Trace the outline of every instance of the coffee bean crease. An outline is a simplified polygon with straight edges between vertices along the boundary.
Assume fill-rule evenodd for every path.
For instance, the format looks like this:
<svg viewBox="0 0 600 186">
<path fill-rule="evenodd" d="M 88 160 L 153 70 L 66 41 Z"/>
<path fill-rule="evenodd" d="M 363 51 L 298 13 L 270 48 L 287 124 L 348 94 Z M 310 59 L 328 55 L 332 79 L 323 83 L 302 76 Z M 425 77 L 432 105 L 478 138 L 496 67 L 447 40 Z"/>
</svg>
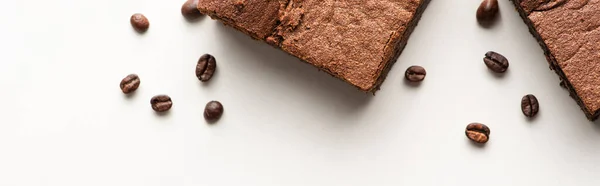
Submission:
<svg viewBox="0 0 600 186">
<path fill-rule="evenodd" d="M 151 108 L 157 112 L 164 112 L 170 110 L 172 106 L 172 101 L 170 97 L 166 95 L 158 95 L 151 98 Z"/>
<path fill-rule="evenodd" d="M 216 65 L 216 60 L 213 55 L 207 54 L 203 54 L 198 61 L 195 72 L 196 76 L 200 81 L 205 82 L 209 81 L 213 76 L 216 70 L 217 64 Z"/>
<path fill-rule="evenodd" d="M 479 143 L 485 143 L 489 140 L 490 130 L 486 125 L 479 123 L 472 123 L 468 125 L 467 126 L 465 132 L 466 136 L 471 140 L 474 142 Z"/>
<path fill-rule="evenodd" d="M 530 94 L 524 96 L 523 97 L 521 101 L 521 107 L 523 114 L 527 117 L 534 117 L 539 111 L 539 103 L 537 99 L 534 95 Z"/>
<path fill-rule="evenodd" d="M 426 71 L 423 67 L 414 65 L 416 66 L 410 66 L 405 72 L 405 79 L 411 82 L 418 82 L 423 81 L 426 76 Z"/>
<path fill-rule="evenodd" d="M 484 62 L 489 69 L 497 73 L 502 73 L 506 72 L 509 66 L 509 63 L 507 59 L 502 55 L 498 53 L 491 51 L 490 51 L 486 53 L 484 58 L 483 59 Z"/>
<path fill-rule="evenodd" d="M 138 75 L 134 74 L 131 74 L 127 76 L 120 82 L 120 87 L 123 93 L 128 94 L 133 92 L 137 90 L 141 82 Z"/>
</svg>

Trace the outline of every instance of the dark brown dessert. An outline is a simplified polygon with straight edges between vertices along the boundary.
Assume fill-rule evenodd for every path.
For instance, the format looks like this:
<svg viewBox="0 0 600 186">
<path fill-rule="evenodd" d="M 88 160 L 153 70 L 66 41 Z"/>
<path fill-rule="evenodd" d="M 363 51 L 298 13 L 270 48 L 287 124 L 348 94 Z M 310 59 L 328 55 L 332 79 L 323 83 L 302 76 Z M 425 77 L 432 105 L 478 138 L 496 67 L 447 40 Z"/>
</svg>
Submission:
<svg viewBox="0 0 600 186">
<path fill-rule="evenodd" d="M 198 9 L 203 13 L 243 32 L 255 39 L 264 41 L 315 66 L 320 69 L 353 85 L 364 91 L 373 92 L 377 91 L 392 65 L 397 59 L 407 42 L 409 36 L 416 25 L 429 0 L 374 0 L 352 1 L 321 0 L 199 0 Z"/>
<path fill-rule="evenodd" d="M 534 35 L 543 49 L 551 68 L 560 76 L 561 80 L 570 93 L 585 113 L 588 119 L 593 120 L 597 119 L 600 114 L 600 44 L 600 11 L 600 1 L 578 0 L 512 0 L 524 21 L 529 27 L 530 32 Z"/>
</svg>

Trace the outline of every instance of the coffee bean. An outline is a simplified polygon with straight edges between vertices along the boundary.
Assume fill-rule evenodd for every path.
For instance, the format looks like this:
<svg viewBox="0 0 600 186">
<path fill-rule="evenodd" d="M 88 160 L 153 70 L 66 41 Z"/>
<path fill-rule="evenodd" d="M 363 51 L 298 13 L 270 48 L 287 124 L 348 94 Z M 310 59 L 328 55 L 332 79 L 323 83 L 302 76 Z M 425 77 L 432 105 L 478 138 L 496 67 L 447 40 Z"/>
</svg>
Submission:
<svg viewBox="0 0 600 186">
<path fill-rule="evenodd" d="M 212 55 L 208 54 L 203 54 L 198 61 L 196 69 L 196 75 L 199 80 L 203 82 L 209 81 L 212 77 L 215 72 L 217 66 L 216 61 L 216 60 Z"/>
<path fill-rule="evenodd" d="M 405 75 L 405 79 L 411 82 L 418 82 L 423 81 L 426 75 L 426 72 L 424 68 L 420 66 L 411 66 L 406 70 Z"/>
<path fill-rule="evenodd" d="M 196 19 L 202 16 L 203 14 L 199 11 L 197 7 L 198 3 L 198 0 L 188 0 L 182 5 L 181 9 L 181 13 L 186 19 L 191 20 Z"/>
<path fill-rule="evenodd" d="M 130 22 L 134 29 L 139 32 L 145 32 L 149 27 L 149 22 L 147 18 L 142 14 L 138 13 L 134 14 L 133 14 L 130 19 Z"/>
<path fill-rule="evenodd" d="M 138 75 L 134 74 L 130 74 L 123 79 L 122 80 L 120 84 L 120 87 L 123 93 L 128 94 L 135 91 L 139 87 L 140 83 L 140 79 L 139 79 Z"/>
<path fill-rule="evenodd" d="M 152 96 L 151 103 L 152 109 L 156 111 L 157 112 L 164 112 L 170 110 L 170 109 L 172 106 L 172 101 L 170 97 L 166 95 L 158 95 L 153 97 Z"/>
<path fill-rule="evenodd" d="M 502 55 L 498 53 L 491 51 L 490 51 L 486 53 L 484 58 L 483 59 L 484 62 L 489 69 L 497 73 L 505 73 L 509 66 L 509 63 L 507 59 Z"/>
<path fill-rule="evenodd" d="M 483 0 L 477 10 L 476 14 L 477 20 L 481 23 L 488 23 L 492 21 L 493 21 L 496 16 L 499 9 L 498 2 L 497 0 Z"/>
<path fill-rule="evenodd" d="M 489 140 L 490 130 L 486 125 L 479 123 L 470 123 L 466 128 L 465 135 L 471 140 L 477 143 L 485 143 Z"/>
<path fill-rule="evenodd" d="M 521 107 L 523 114 L 527 117 L 533 117 L 538 113 L 539 109 L 539 104 L 537 99 L 534 95 L 530 94 L 528 94 L 523 97 L 521 101 Z"/>
<path fill-rule="evenodd" d="M 222 105 L 220 102 L 216 101 L 211 101 L 206 104 L 204 112 L 204 118 L 208 121 L 215 121 L 219 119 L 222 115 L 224 110 Z"/>
</svg>

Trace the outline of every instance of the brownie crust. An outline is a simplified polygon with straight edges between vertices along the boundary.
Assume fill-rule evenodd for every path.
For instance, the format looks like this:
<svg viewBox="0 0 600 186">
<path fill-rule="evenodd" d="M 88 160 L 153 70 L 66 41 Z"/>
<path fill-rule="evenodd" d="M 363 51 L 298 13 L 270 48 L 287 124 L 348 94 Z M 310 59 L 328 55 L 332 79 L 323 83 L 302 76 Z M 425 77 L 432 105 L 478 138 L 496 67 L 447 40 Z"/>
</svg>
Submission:
<svg viewBox="0 0 600 186">
<path fill-rule="evenodd" d="M 286 5 L 288 0 L 199 0 L 198 4 L 198 8 L 202 13 L 207 15 L 214 19 L 218 19 L 227 25 L 233 27 L 255 39 L 262 40 L 271 34 L 273 29 L 278 25 L 277 18 L 280 8 Z"/>
<path fill-rule="evenodd" d="M 396 61 L 406 44 L 409 36 L 415 27 L 429 0 L 375 0 L 353 1 L 320 0 L 200 0 L 198 8 L 201 12 L 210 16 L 251 36 L 255 39 L 264 41 L 353 85 L 364 91 L 371 92 L 377 91 L 384 80 L 392 65 Z"/>
<path fill-rule="evenodd" d="M 600 28 L 600 1 L 596 0 L 512 0 L 524 22 L 528 25 L 531 34 L 535 37 L 542 48 L 551 68 L 558 74 L 561 80 L 561 85 L 567 88 L 571 95 L 577 102 L 582 109 L 589 120 L 596 120 L 600 114 L 600 44 Z"/>
</svg>

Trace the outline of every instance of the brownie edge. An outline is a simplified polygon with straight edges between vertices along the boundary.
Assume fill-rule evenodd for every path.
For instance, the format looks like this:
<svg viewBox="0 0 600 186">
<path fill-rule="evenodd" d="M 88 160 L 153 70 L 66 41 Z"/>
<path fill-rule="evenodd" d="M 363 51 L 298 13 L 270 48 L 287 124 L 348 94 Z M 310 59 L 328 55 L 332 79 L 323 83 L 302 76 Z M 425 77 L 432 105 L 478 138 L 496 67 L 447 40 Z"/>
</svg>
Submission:
<svg viewBox="0 0 600 186">
<path fill-rule="evenodd" d="M 320 0 L 233 0 L 229 1 L 215 0 L 200 0 L 198 8 L 201 12 L 258 40 L 265 42 L 350 84 L 365 92 L 376 92 L 380 87 L 392 66 L 396 61 L 407 43 L 409 37 L 430 0 L 376 0 L 354 1 Z"/>
<path fill-rule="evenodd" d="M 557 59 L 548 46 L 547 46 L 545 41 L 536 28 L 535 24 L 532 21 L 528 16 L 528 12 L 534 11 L 534 6 L 539 6 L 543 4 L 543 2 L 537 1 L 533 1 L 525 0 L 527 2 L 523 2 L 524 0 L 511 0 L 519 13 L 520 16 L 525 23 L 528 27 L 529 31 L 534 37 L 543 50 L 550 67 L 559 77 L 561 81 L 560 84 L 566 88 L 570 95 L 577 103 L 586 116 L 588 120 L 593 121 L 597 119 L 600 115 L 600 110 L 593 111 L 588 109 L 588 108 L 577 92 L 570 80 L 567 77 L 565 73 L 558 63 Z"/>
<path fill-rule="evenodd" d="M 423 13 L 430 2 L 430 0 L 424 0 L 421 5 L 417 9 L 413 19 L 409 23 L 405 31 L 400 38 L 396 37 L 396 41 L 391 42 L 396 43 L 393 51 L 389 57 L 388 62 L 382 70 L 381 74 L 377 80 L 376 86 L 369 92 L 374 92 L 380 89 L 381 84 L 382 84 L 394 63 L 396 62 L 407 44 L 410 36 L 416 27 Z"/>
<path fill-rule="evenodd" d="M 225 1 L 221 0 L 199 0 L 198 5 L 198 10 L 202 13 L 207 15 L 214 19 L 221 21 L 225 25 L 230 26 L 258 40 L 263 40 L 270 35 L 277 24 L 278 20 L 277 19 L 280 8 L 286 5 L 288 0 L 229 0 Z"/>
</svg>

